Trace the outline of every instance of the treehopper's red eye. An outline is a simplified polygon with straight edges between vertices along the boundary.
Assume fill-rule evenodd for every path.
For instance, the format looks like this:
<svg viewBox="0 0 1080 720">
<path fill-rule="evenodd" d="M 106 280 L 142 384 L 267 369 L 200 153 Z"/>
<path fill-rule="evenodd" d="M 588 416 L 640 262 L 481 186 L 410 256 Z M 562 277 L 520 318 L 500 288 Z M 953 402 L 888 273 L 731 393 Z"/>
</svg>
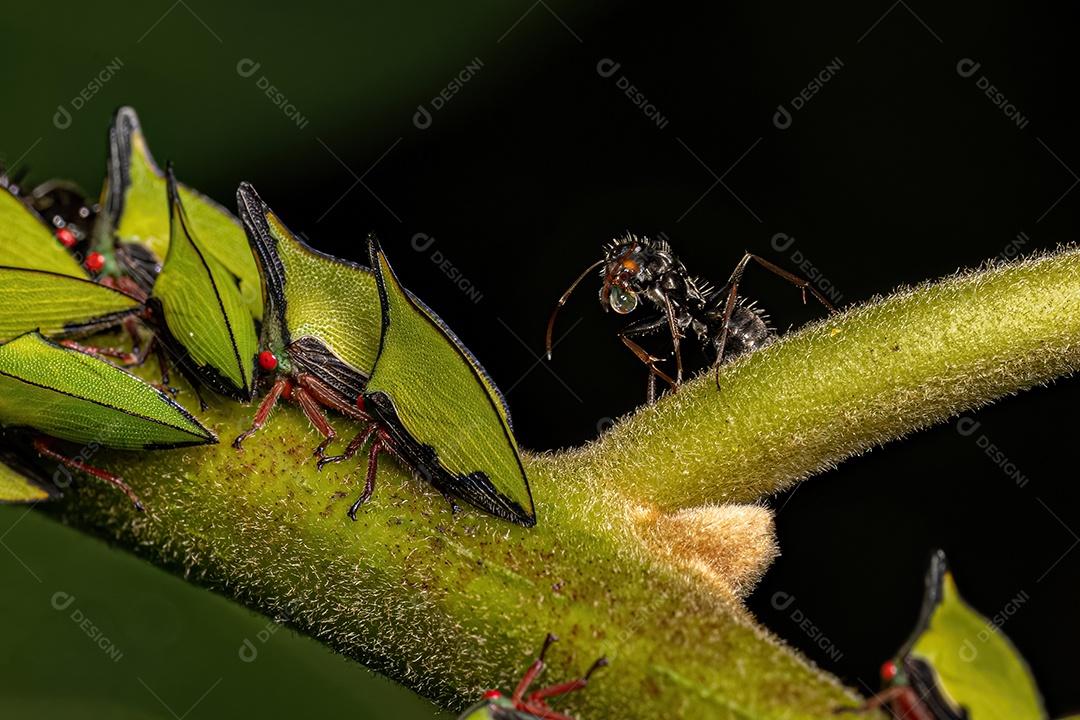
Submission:
<svg viewBox="0 0 1080 720">
<path fill-rule="evenodd" d="M 502 697 L 501 693 L 497 690 L 489 690 L 484 693 L 483 698 L 486 700 L 491 699 L 498 698 Z"/>
<path fill-rule="evenodd" d="M 59 229 L 56 234 L 58 239 L 65 247 L 70 248 L 74 246 L 77 241 L 74 235 L 70 229 L 65 227 Z"/>
<path fill-rule="evenodd" d="M 105 260 L 104 256 L 96 252 L 92 252 L 86 257 L 85 266 L 90 272 L 99 272 L 105 267 Z"/>
<path fill-rule="evenodd" d="M 259 365 L 265 370 L 270 371 L 275 369 L 279 362 L 272 352 L 268 351 L 264 351 L 259 354 L 258 359 Z"/>
<path fill-rule="evenodd" d="M 886 661 L 881 667 L 880 674 L 883 681 L 890 682 L 895 679 L 898 673 L 898 669 L 894 662 L 890 661 Z"/>
</svg>

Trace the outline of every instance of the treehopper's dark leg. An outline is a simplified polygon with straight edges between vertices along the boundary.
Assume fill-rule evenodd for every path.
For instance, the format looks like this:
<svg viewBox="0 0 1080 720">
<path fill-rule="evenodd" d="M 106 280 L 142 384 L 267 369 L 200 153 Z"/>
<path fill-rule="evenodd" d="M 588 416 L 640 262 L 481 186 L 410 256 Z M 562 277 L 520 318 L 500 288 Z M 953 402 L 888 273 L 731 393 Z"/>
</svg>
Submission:
<svg viewBox="0 0 1080 720">
<path fill-rule="evenodd" d="M 934 716 L 930 713 L 912 688 L 902 685 L 896 685 L 888 688 L 876 694 L 859 707 L 842 707 L 834 709 L 834 714 L 865 714 L 883 707 L 889 709 L 890 715 L 894 715 L 893 710 L 905 710 L 903 717 L 907 720 L 935 720 Z M 900 704 L 899 708 L 891 707 L 894 703 Z"/>
<path fill-rule="evenodd" d="M 238 450 L 242 449 L 242 443 L 265 425 L 271 411 L 289 382 L 286 377 L 279 377 L 275 382 L 266 396 L 260 404 L 253 419 L 251 427 L 235 439 L 232 444 Z"/>
<path fill-rule="evenodd" d="M 160 350 L 156 353 L 158 359 L 160 374 L 161 372 L 161 386 L 175 397 L 178 393 L 178 390 L 169 386 L 170 380 L 169 369 L 164 352 Z M 151 336 L 151 338 L 147 343 L 148 352 L 156 343 L 156 336 Z M 202 409 L 207 409 L 197 387 L 196 390 Z"/>
<path fill-rule="evenodd" d="M 140 366 L 144 364 L 158 341 L 158 336 L 151 334 L 144 347 L 139 347 L 140 339 L 134 325 L 127 324 L 126 320 L 134 321 L 134 317 L 128 317 L 124 322 L 124 326 L 132 337 L 132 341 L 137 352 L 133 354 L 134 359 L 127 366 Z M 162 392 L 170 394 L 175 400 L 180 391 L 168 384 L 168 366 L 166 362 L 164 353 L 158 352 L 158 368 L 161 372 L 161 382 L 149 383 Z M 199 395 L 199 405 L 204 411 L 207 407 L 203 400 L 202 395 Z M 200 394 L 197 388 L 195 394 Z"/>
<path fill-rule="evenodd" d="M 133 348 L 137 350 L 142 346 L 142 339 L 138 330 L 139 326 L 139 320 L 134 316 L 129 316 L 124 318 L 122 325 L 131 339 Z"/>
<path fill-rule="evenodd" d="M 192 382 L 196 395 L 200 405 L 200 411 L 206 412 L 210 407 L 205 401 L 201 393 L 201 387 L 192 376 L 187 379 Z"/>
<path fill-rule="evenodd" d="M 116 363 L 111 362 L 109 358 L 119 360 L 122 365 L 128 366 L 136 363 L 138 358 L 136 354 L 124 351 L 114 348 L 106 348 L 95 346 L 90 346 L 82 345 L 71 340 L 61 340 L 59 344 L 70 349 L 90 355 L 110 364 L 119 367 Z"/>
<path fill-rule="evenodd" d="M 317 464 L 318 469 L 321 470 L 325 464 L 332 462 L 340 462 L 349 459 L 355 455 L 375 430 L 374 424 L 369 424 L 366 428 L 355 436 L 347 446 L 343 454 L 335 456 L 321 457 Z"/>
<path fill-rule="evenodd" d="M 326 406 L 354 419 L 367 423 L 371 422 L 371 418 L 362 410 L 344 396 L 311 374 L 303 374 L 296 377 L 297 386 L 296 398 L 303 408 L 308 418 L 325 437 L 324 441 L 319 445 L 314 454 L 320 459 L 319 464 L 320 469 L 324 462 L 332 460 L 325 455 L 325 450 L 336 436 L 336 433 L 322 414 L 319 405 Z"/>
<path fill-rule="evenodd" d="M 365 484 L 364 489 L 361 495 L 351 507 L 348 513 L 349 517 L 356 522 L 356 513 L 360 506 L 370 498 L 374 489 L 375 480 L 377 473 L 377 461 L 378 455 L 382 450 L 382 444 L 377 435 L 376 438 L 372 443 L 368 456 L 368 465 L 365 480 Z M 364 442 L 375 430 L 375 425 L 371 425 L 360 435 L 364 435 Z"/>
<path fill-rule="evenodd" d="M 128 485 L 119 477 L 105 471 L 64 455 L 51 446 L 52 438 L 38 436 L 34 441 L 35 450 L 42 455 L 52 459 L 66 466 L 86 473 L 111 484 L 123 491 L 134 503 L 137 509 L 141 511 L 145 510 L 144 506 Z"/>
<path fill-rule="evenodd" d="M 313 454 L 321 460 L 325 457 L 325 449 L 336 437 L 336 432 L 330 424 L 321 410 L 322 406 L 316 398 L 301 385 L 293 390 L 293 398 L 301 407 L 311 424 L 324 436 L 324 440 L 319 444 Z"/>
<path fill-rule="evenodd" d="M 443 497 L 447 501 L 451 508 L 452 514 L 456 514 L 462 511 L 462 509 L 456 502 L 452 496 L 446 492 L 442 492 Z"/>
</svg>

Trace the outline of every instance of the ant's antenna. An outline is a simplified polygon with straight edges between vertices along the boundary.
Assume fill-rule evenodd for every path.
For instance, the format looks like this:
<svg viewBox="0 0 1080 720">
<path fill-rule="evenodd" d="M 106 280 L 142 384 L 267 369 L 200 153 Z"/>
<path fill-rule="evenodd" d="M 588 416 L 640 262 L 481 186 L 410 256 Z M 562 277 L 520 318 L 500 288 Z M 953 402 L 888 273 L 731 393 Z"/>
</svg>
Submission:
<svg viewBox="0 0 1080 720">
<path fill-rule="evenodd" d="M 571 293 L 584 278 L 592 271 L 606 262 L 606 257 L 588 267 L 573 283 L 565 292 L 559 300 L 550 318 L 546 334 L 546 357 L 550 362 L 552 355 L 552 336 L 554 323 L 557 313 L 567 301 Z"/>
</svg>

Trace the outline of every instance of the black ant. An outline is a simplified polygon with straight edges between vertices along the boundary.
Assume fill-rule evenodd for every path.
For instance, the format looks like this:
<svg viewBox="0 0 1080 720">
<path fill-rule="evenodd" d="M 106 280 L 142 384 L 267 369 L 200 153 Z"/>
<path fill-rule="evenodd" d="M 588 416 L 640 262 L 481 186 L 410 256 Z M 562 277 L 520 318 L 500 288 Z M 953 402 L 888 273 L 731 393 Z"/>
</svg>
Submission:
<svg viewBox="0 0 1080 720">
<path fill-rule="evenodd" d="M 547 358 L 551 358 L 553 328 L 556 315 L 576 287 L 591 271 L 602 266 L 603 285 L 600 291 L 600 305 L 622 315 L 636 310 L 642 297 L 663 313 L 634 323 L 619 332 L 620 339 L 650 369 L 648 393 L 650 403 L 656 399 L 656 377 L 660 377 L 674 389 L 682 382 L 683 372 L 680 342 L 691 329 L 703 345 L 710 346 L 714 353 L 719 388 L 719 366 L 727 361 L 760 348 L 776 340 L 776 331 L 768 323 L 761 309 L 737 294 L 738 287 L 748 263 L 753 260 L 801 289 L 804 303 L 808 289 L 831 313 L 836 309 L 809 282 L 754 254 L 746 252 L 723 287 L 714 289 L 705 282 L 691 276 L 666 241 L 628 235 L 607 245 L 604 258 L 587 268 L 561 297 L 549 321 L 546 338 Z M 673 342 L 677 373 L 674 379 L 655 366 L 658 358 L 648 353 L 629 337 L 648 333 L 667 326 Z"/>
</svg>

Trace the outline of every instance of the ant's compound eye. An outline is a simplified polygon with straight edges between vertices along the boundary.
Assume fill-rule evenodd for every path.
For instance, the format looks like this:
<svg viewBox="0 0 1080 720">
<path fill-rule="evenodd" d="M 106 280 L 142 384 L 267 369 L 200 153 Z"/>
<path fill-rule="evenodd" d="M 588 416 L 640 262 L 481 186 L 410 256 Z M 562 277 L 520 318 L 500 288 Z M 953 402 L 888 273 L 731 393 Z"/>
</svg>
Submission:
<svg viewBox="0 0 1080 720">
<path fill-rule="evenodd" d="M 636 307 L 638 301 L 635 293 L 626 290 L 616 285 L 611 286 L 609 296 L 609 303 L 611 308 L 616 312 L 620 314 L 626 314 L 632 312 Z"/>
</svg>

